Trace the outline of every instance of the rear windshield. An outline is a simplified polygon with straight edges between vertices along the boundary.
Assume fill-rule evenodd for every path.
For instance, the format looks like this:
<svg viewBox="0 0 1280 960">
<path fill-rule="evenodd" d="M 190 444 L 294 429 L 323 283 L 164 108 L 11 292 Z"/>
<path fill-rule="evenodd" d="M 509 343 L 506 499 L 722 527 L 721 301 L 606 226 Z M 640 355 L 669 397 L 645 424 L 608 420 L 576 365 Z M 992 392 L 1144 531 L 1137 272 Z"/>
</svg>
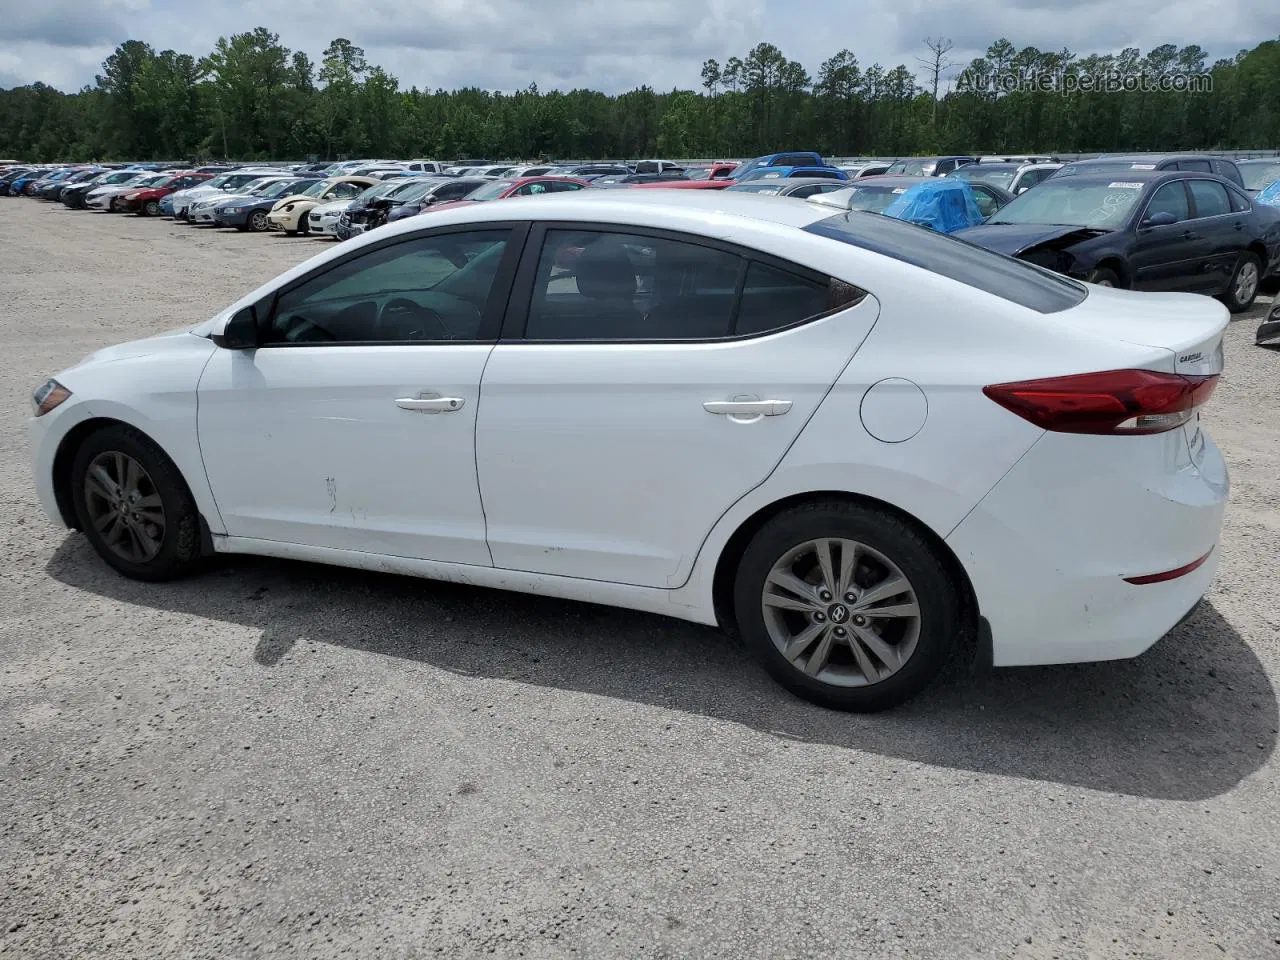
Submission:
<svg viewBox="0 0 1280 960">
<path fill-rule="evenodd" d="M 1087 288 L 1082 284 L 1033 265 L 931 230 L 891 218 L 857 211 L 831 217 L 802 228 L 808 232 L 872 251 L 924 269 L 1041 313 L 1053 313 L 1076 306 L 1087 297 Z"/>
</svg>

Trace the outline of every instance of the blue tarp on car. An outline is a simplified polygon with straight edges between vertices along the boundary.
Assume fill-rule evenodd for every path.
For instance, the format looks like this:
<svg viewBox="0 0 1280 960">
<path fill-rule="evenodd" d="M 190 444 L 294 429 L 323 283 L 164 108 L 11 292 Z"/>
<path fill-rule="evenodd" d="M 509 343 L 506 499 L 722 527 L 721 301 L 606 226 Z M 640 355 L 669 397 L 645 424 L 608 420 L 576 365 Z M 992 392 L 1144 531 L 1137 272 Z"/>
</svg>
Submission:
<svg viewBox="0 0 1280 960">
<path fill-rule="evenodd" d="M 972 190 L 965 181 L 941 178 L 912 186 L 899 196 L 883 211 L 884 215 L 926 226 L 938 232 L 949 233 L 981 223 L 984 218 L 977 207 Z"/>
<path fill-rule="evenodd" d="M 1273 206 L 1280 207 L 1280 179 L 1267 186 L 1255 195 L 1254 201 Z"/>
</svg>

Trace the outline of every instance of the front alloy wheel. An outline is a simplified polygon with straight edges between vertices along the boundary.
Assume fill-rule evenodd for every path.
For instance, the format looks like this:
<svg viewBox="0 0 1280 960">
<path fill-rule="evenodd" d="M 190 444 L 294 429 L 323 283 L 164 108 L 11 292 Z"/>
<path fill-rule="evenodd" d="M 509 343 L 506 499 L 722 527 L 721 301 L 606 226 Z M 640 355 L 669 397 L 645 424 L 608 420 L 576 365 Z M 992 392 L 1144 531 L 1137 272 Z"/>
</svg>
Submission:
<svg viewBox="0 0 1280 960">
<path fill-rule="evenodd" d="M 253 212 L 249 219 L 249 226 L 252 231 L 257 232 L 263 232 L 267 230 L 269 225 L 267 219 L 267 215 L 265 211 L 259 210 Z"/>
<path fill-rule="evenodd" d="M 150 475 L 138 461 L 119 451 L 107 451 L 96 456 L 89 465 L 84 482 L 84 500 L 89 519 L 107 547 L 116 555 L 132 563 L 146 563 L 159 553 L 166 529 L 166 521 L 163 502 Z"/>
</svg>

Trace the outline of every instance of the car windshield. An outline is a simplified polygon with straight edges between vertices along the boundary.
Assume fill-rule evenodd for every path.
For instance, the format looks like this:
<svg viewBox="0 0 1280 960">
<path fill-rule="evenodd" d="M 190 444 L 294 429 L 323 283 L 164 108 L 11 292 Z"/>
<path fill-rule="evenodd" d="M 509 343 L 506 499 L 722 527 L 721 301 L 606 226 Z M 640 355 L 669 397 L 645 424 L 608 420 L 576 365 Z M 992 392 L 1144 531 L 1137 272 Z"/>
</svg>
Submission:
<svg viewBox="0 0 1280 960">
<path fill-rule="evenodd" d="M 500 198 L 507 190 L 511 189 L 511 182 L 497 181 L 480 187 L 466 196 L 466 199 L 470 201 L 486 201 Z"/>
<path fill-rule="evenodd" d="M 224 174 L 215 177 L 207 182 L 204 186 L 215 187 L 221 187 L 231 184 L 232 179 L 232 175 L 228 174 Z"/>
<path fill-rule="evenodd" d="M 394 188 L 386 195 L 397 200 L 413 199 L 423 195 L 428 188 L 439 182 L 438 180 L 414 180 L 406 182 L 394 182 Z"/>
<path fill-rule="evenodd" d="M 147 187 L 158 188 L 165 187 L 173 183 L 176 177 L 172 176 L 162 176 L 145 184 Z"/>
<path fill-rule="evenodd" d="M 881 213 L 910 188 L 906 186 L 887 184 L 861 184 L 861 185 L 831 192 L 828 196 L 835 202 L 846 201 L 848 209 L 877 213 Z"/>
<path fill-rule="evenodd" d="M 285 181 L 278 183 L 272 184 L 263 191 L 261 195 L 266 198 L 274 198 L 293 194 L 306 185 L 308 186 L 313 185 L 313 181 Z"/>
<path fill-rule="evenodd" d="M 320 197 L 327 190 L 330 185 L 329 181 L 318 181 L 300 194 L 307 197 Z"/>
<path fill-rule="evenodd" d="M 280 181 L 272 180 L 268 180 L 261 183 L 253 183 L 245 186 L 245 193 L 256 196 L 268 196 L 272 190 L 280 186 Z"/>
<path fill-rule="evenodd" d="M 990 223 L 1056 225 L 1115 230 L 1125 222 L 1144 194 L 1144 183 L 1136 181 L 1110 181 L 1069 177 L 1061 180 L 1055 178 L 1045 181 L 1034 190 L 1023 193 L 1001 209 Z"/>
<path fill-rule="evenodd" d="M 1250 190 L 1260 190 L 1280 179 L 1280 162 L 1266 164 L 1258 163 L 1239 163 L 1238 166 L 1242 176 L 1245 187 Z"/>
<path fill-rule="evenodd" d="M 746 192 L 766 194 L 779 194 L 784 186 L 776 180 L 764 181 L 758 180 L 747 183 L 737 184 L 725 189 L 735 192 Z"/>
<path fill-rule="evenodd" d="M 953 178 L 969 180 L 977 180 L 992 184 L 1005 190 L 1009 190 L 1017 173 L 1016 168 L 1003 168 L 989 169 L 980 164 L 967 164 L 948 175 Z"/>
<path fill-rule="evenodd" d="M 927 174 L 925 161 L 921 160 L 901 160 L 890 165 L 887 172 L 891 174 L 898 174 L 910 176 L 922 176 Z"/>
<path fill-rule="evenodd" d="M 806 232 L 865 249 L 924 269 L 1041 313 L 1057 312 L 1078 305 L 1089 295 L 1085 285 L 1029 263 L 932 230 L 889 217 L 870 216 L 860 211 L 835 215 L 803 228 Z"/>
</svg>

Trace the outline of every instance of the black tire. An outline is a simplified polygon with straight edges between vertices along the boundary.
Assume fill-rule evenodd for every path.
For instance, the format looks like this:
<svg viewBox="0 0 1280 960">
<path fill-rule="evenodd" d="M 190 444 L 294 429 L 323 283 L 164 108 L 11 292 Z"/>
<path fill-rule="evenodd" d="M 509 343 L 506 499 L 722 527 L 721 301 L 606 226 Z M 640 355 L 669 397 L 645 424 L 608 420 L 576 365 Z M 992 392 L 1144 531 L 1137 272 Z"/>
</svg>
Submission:
<svg viewBox="0 0 1280 960">
<path fill-rule="evenodd" d="M 266 212 L 262 210 L 258 210 L 251 213 L 246 227 L 254 232 L 264 232 L 268 230 L 269 226 Z"/>
<path fill-rule="evenodd" d="M 876 712 L 899 705 L 922 691 L 948 661 L 955 641 L 963 633 L 961 592 L 935 548 L 915 528 L 887 512 L 840 500 L 808 503 L 783 512 L 766 523 L 752 538 L 740 559 L 734 586 L 734 608 L 739 632 L 748 648 L 774 678 L 793 694 L 820 706 L 850 712 Z M 785 657 L 772 638 L 761 607 L 766 581 L 775 563 L 799 544 L 822 538 L 836 538 L 858 541 L 892 561 L 909 581 L 919 605 L 919 631 L 914 650 L 905 663 L 885 679 L 860 686 L 844 686 L 810 677 Z"/>
<path fill-rule="evenodd" d="M 143 204 L 139 212 L 144 216 L 151 217 L 159 216 L 159 202 L 154 199 Z"/>
<path fill-rule="evenodd" d="M 73 459 L 71 470 L 71 491 L 78 523 L 94 550 L 116 571 L 130 578 L 145 581 L 167 581 L 187 575 L 197 568 L 202 558 L 199 514 L 193 498 L 178 469 L 156 444 L 136 429 L 123 424 L 117 424 L 95 431 L 82 442 Z M 146 562 L 136 562 L 126 558 L 112 548 L 94 524 L 86 492 L 86 475 L 92 462 L 103 453 L 119 452 L 136 461 L 147 473 L 155 492 L 161 500 L 165 522 L 158 552 Z"/>
<path fill-rule="evenodd" d="M 1252 306 L 1257 295 L 1260 284 L 1261 266 L 1260 260 L 1255 254 L 1246 251 L 1242 253 L 1229 281 L 1227 289 L 1220 297 L 1231 313 L 1245 312 Z M 1244 292 L 1246 296 L 1241 296 L 1240 286 L 1243 272 L 1252 269 L 1252 282 L 1244 284 L 1252 288 Z"/>
<path fill-rule="evenodd" d="M 1093 283 L 1102 286 L 1117 287 L 1121 287 L 1120 281 L 1116 272 L 1108 268 L 1096 268 L 1088 273 L 1086 277 L 1087 282 Z"/>
</svg>

